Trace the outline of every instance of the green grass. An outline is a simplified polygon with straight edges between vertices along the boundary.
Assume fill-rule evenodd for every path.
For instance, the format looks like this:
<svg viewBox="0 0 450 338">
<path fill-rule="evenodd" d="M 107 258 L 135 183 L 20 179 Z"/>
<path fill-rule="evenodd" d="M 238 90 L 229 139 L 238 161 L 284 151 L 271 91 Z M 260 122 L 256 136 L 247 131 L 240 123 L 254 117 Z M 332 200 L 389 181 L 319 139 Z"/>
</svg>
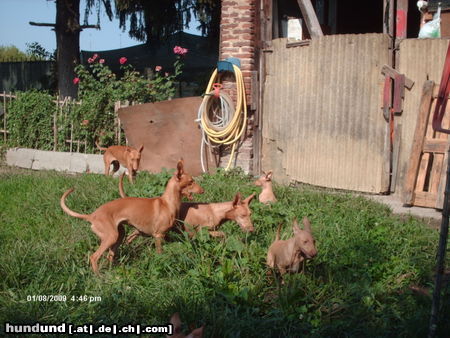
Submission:
<svg viewBox="0 0 450 338">
<path fill-rule="evenodd" d="M 206 337 L 399 337 L 423 337 L 427 333 L 431 301 L 428 297 L 415 294 L 410 290 L 410 285 L 432 288 L 438 233 L 416 218 L 394 216 L 386 206 L 350 194 L 332 193 L 307 187 L 295 188 L 275 186 L 278 202 L 271 206 L 262 205 L 256 200 L 251 203 L 255 233 L 246 235 L 233 223 L 225 223 L 221 229 L 228 235 L 226 240 L 212 238 L 204 231 L 191 241 L 183 234 L 169 233 L 162 255 L 156 255 L 152 238 L 140 237 L 129 245 L 122 244 L 119 261 L 111 266 L 104 255 L 100 260 L 100 278 L 93 275 L 89 263 L 89 256 L 98 247 L 98 238 L 91 232 L 89 223 L 66 215 L 59 206 L 60 195 L 71 186 L 76 189 L 67 199 L 68 207 L 82 213 L 90 213 L 103 203 L 119 197 L 116 179 L 93 174 L 71 176 L 52 172 L 0 173 L 0 215 L 3 223 L 0 229 L 0 322 L 24 323 L 121 324 L 162 324 L 167 322 L 173 312 L 179 311 L 186 328 L 205 324 Z M 287 276 L 284 286 L 269 275 L 265 263 L 267 249 L 273 240 L 278 222 L 284 222 L 283 237 L 291 237 L 291 219 L 308 216 L 311 221 L 319 253 L 315 259 L 307 264 L 305 273 Z M 207 192 L 196 199 L 207 202 L 231 200 L 238 190 L 245 196 L 258 191 L 251 178 L 237 171 L 226 173 L 221 171 L 213 175 L 205 175 L 196 179 Z M 140 173 L 134 187 L 125 182 L 125 190 L 129 196 L 155 196 L 161 194 L 170 173 L 164 172 L 157 175 Z M 66 295 L 67 301 L 27 301 L 30 297 L 40 295 Z M 448 287 L 442 301 L 445 306 L 441 313 L 443 319 L 450 317 L 450 295 Z M 101 297 L 100 301 L 71 301 L 72 296 Z M 449 322 L 440 322 L 440 335 L 450 331 Z"/>
</svg>

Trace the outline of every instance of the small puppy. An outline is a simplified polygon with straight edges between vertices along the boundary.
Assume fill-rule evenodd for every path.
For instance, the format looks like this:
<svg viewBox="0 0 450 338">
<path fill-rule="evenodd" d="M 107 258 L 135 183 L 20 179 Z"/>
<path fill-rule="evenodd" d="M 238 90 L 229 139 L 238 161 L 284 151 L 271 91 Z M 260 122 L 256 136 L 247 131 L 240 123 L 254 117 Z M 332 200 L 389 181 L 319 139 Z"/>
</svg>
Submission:
<svg viewBox="0 0 450 338">
<path fill-rule="evenodd" d="M 259 201 L 264 204 L 267 204 L 276 202 L 277 200 L 273 192 L 272 183 L 272 177 L 273 173 L 271 170 L 266 173 L 263 171 L 264 176 L 263 174 L 253 183 L 257 186 L 261 186 L 262 190 L 258 197 Z"/>
<path fill-rule="evenodd" d="M 275 241 L 270 245 L 267 256 L 267 265 L 272 268 L 277 268 L 282 276 L 287 272 L 296 273 L 300 270 L 300 264 L 305 260 L 314 258 L 317 254 L 317 250 L 315 246 L 315 241 L 312 234 L 310 222 L 307 217 L 304 217 L 303 222 L 304 228 L 303 230 L 299 228 L 297 220 L 294 218 L 293 227 L 294 236 L 287 240 L 280 240 L 281 222 L 278 228 Z"/>
<path fill-rule="evenodd" d="M 120 169 L 120 164 L 127 168 L 130 183 L 133 183 L 133 179 L 138 169 L 141 158 L 141 154 L 143 150 L 144 146 L 142 145 L 137 149 L 127 146 L 115 145 L 107 148 L 101 147 L 96 141 L 96 145 L 99 150 L 104 151 L 103 157 L 105 168 L 105 174 L 107 177 L 110 173 L 110 165 L 113 164 L 113 168 L 112 175 Z"/>
<path fill-rule="evenodd" d="M 178 313 L 174 313 L 170 319 L 170 323 L 173 325 L 174 329 L 173 335 L 169 336 L 165 336 L 167 337 L 176 338 L 202 338 L 203 334 L 203 330 L 205 328 L 202 326 L 199 328 L 194 329 L 192 332 L 187 335 L 184 335 L 181 331 L 181 324 L 182 324 Z"/>
</svg>

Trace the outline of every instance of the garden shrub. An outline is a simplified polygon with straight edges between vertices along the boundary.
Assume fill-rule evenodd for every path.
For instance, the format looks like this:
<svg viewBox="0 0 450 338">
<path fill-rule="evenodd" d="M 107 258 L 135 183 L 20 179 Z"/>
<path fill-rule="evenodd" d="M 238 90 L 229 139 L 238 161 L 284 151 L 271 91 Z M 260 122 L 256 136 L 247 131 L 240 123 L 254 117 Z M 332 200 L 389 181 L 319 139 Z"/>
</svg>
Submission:
<svg viewBox="0 0 450 338">
<path fill-rule="evenodd" d="M 9 140 L 8 142 L 10 146 L 18 146 L 30 148 L 35 148 L 45 150 L 51 150 L 53 147 L 53 118 L 56 105 L 53 101 L 53 97 L 48 93 L 32 90 L 30 91 L 17 93 L 17 98 L 11 102 L 8 108 L 7 124 L 9 133 Z"/>
<path fill-rule="evenodd" d="M 79 65 L 74 69 L 77 75 L 72 82 L 78 86 L 78 96 L 79 104 L 70 101 L 66 104 L 59 106 L 54 102 L 55 98 L 46 93 L 34 91 L 19 93 L 17 98 L 7 109 L 9 113 L 7 127 L 10 131 L 9 146 L 16 146 L 33 148 L 45 150 L 52 150 L 55 146 L 53 121 L 56 113 L 57 129 L 57 139 L 56 150 L 63 151 L 69 151 L 70 145 L 66 140 L 80 141 L 84 148 L 79 149 L 89 153 L 95 151 L 95 140 L 104 146 L 125 142 L 123 132 L 121 140 L 117 140 L 116 129 L 116 114 L 114 110 L 115 102 L 120 101 L 127 101 L 131 104 L 153 102 L 171 99 L 176 95 L 176 79 L 182 73 L 183 59 L 188 50 L 176 45 L 174 52 L 177 56 L 174 66 L 174 72 L 170 74 L 164 71 L 161 66 L 156 66 L 154 73 L 151 77 L 147 78 L 143 76 L 131 66 L 125 56 L 116 61 L 120 63 L 123 74 L 120 78 L 106 65 L 106 61 L 95 54 L 88 60 L 88 65 Z"/>
</svg>

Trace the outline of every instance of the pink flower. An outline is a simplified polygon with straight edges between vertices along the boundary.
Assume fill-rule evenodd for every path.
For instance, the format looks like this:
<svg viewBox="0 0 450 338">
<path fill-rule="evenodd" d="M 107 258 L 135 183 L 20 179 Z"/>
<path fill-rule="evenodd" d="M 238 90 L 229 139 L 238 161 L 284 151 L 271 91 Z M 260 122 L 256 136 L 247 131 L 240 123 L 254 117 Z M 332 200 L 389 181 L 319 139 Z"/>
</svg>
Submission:
<svg viewBox="0 0 450 338">
<path fill-rule="evenodd" d="M 94 61 L 99 57 L 98 54 L 94 54 L 92 57 L 92 58 Z"/>
<path fill-rule="evenodd" d="M 126 57 L 122 57 L 119 59 L 119 63 L 122 65 L 126 63 L 127 62 L 127 58 Z"/>
<path fill-rule="evenodd" d="M 73 80 L 73 84 L 77 85 L 80 81 L 81 80 L 77 77 L 76 76 Z"/>
<path fill-rule="evenodd" d="M 88 58 L 88 63 L 90 63 L 90 64 L 94 62 L 95 60 L 92 58 Z"/>
<path fill-rule="evenodd" d="M 175 46 L 173 50 L 175 54 L 182 56 L 183 56 L 188 53 L 188 49 L 180 47 L 181 46 Z"/>
<path fill-rule="evenodd" d="M 88 125 L 90 121 L 86 119 L 84 119 L 81 123 L 82 125 L 87 126 Z"/>
<path fill-rule="evenodd" d="M 162 67 L 163 66 L 156 66 L 155 69 L 156 73 L 157 72 L 161 71 Z"/>
<path fill-rule="evenodd" d="M 103 59 L 99 59 L 99 63 L 102 64 L 106 63 L 105 62 L 105 60 Z"/>
</svg>

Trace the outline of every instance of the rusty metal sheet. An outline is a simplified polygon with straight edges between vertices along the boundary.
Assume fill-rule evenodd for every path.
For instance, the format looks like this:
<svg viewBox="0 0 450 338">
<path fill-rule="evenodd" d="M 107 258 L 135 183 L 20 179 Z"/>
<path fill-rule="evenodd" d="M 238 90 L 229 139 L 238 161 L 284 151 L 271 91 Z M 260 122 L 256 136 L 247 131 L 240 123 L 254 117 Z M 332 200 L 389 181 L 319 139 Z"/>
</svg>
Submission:
<svg viewBox="0 0 450 338">
<path fill-rule="evenodd" d="M 187 172 L 193 175 L 198 175 L 202 172 L 200 161 L 200 152 L 201 132 L 196 122 L 198 109 L 202 101 L 202 97 L 191 97 L 187 98 L 180 98 L 167 101 L 137 105 L 119 109 L 118 113 L 128 141 L 131 146 L 137 147 L 141 144 L 145 144 L 140 165 L 140 170 L 146 170 L 152 172 L 160 172 L 162 168 L 175 168 L 178 160 L 183 157 Z M 215 168 L 214 162 L 209 162 L 210 168 Z"/>
<path fill-rule="evenodd" d="M 275 176 L 282 181 L 295 181 L 332 188 L 377 193 L 387 191 L 389 184 L 388 160 L 387 125 L 382 113 L 382 91 L 384 80 L 381 69 L 384 64 L 389 64 L 389 36 L 381 34 L 366 34 L 362 35 L 331 35 L 312 40 L 309 46 L 286 48 L 286 39 L 273 40 L 272 51 L 266 54 L 266 77 L 263 116 L 263 169 L 275 169 Z"/>
</svg>

